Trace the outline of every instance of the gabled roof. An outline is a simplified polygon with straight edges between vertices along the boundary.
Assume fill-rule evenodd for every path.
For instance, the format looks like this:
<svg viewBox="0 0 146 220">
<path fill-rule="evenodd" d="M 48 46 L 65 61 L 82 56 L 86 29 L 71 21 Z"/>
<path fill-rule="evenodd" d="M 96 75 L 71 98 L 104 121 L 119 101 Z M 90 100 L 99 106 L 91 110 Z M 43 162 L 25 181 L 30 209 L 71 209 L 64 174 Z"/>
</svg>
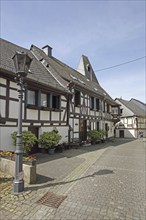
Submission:
<svg viewBox="0 0 146 220">
<path fill-rule="evenodd" d="M 82 54 L 79 65 L 77 69 L 78 71 L 84 75 L 85 75 L 86 78 L 98 84 L 99 84 L 94 71 L 90 62 L 87 56 L 83 55 Z"/>
<path fill-rule="evenodd" d="M 33 52 L 40 62 L 44 63 L 46 62 L 47 67 L 48 65 L 48 70 L 52 68 L 52 70 L 54 70 L 56 74 L 55 77 L 61 82 L 62 80 L 66 80 L 68 82 L 74 81 L 75 85 L 81 87 L 87 91 L 97 96 L 104 98 L 113 105 L 118 105 L 99 84 L 97 80 L 92 81 L 87 78 L 87 77 L 83 75 L 79 72 L 73 69 L 59 60 L 52 56 L 47 56 L 44 52 L 44 51 L 34 45 L 31 46 L 31 51 Z"/>
<path fill-rule="evenodd" d="M 3 73 L 8 73 L 11 75 L 15 75 L 15 70 L 12 58 L 14 55 L 16 51 L 22 52 L 27 52 L 29 56 L 33 59 L 30 67 L 30 71 L 34 74 L 28 74 L 27 79 L 41 84 L 49 87 L 54 88 L 63 92 L 69 93 L 68 84 L 73 81 L 76 86 L 77 87 L 82 88 L 87 91 L 90 95 L 96 96 L 101 98 L 104 99 L 111 104 L 111 105 L 116 106 L 117 104 L 109 95 L 99 84 L 92 67 L 90 67 L 92 70 L 93 75 L 92 76 L 92 80 L 89 79 L 88 72 L 87 72 L 86 76 L 83 75 L 79 72 L 73 69 L 59 60 L 52 56 L 47 56 L 42 49 L 39 48 L 33 45 L 31 46 L 30 50 L 24 48 L 2 39 L 0 39 L 0 68 Z M 86 56 L 82 56 L 85 64 L 85 68 L 87 63 L 91 65 L 88 58 Z"/>
<path fill-rule="evenodd" d="M 125 106 L 134 113 L 135 116 L 139 116 L 146 117 L 146 104 L 141 102 L 142 101 L 139 101 L 135 99 L 131 99 L 130 101 L 124 100 L 120 98 L 121 99 L 117 98 L 115 99 L 119 101 L 119 102 Z"/>
<path fill-rule="evenodd" d="M 27 79 L 35 82 L 40 83 L 47 86 L 57 89 L 64 92 L 68 92 L 66 88 L 62 87 L 56 80 L 43 66 L 36 58 L 31 51 L 27 49 L 14 44 L 5 40 L 1 39 L 0 40 L 0 70 L 5 73 L 7 72 L 12 75 L 15 75 L 15 69 L 14 64 L 12 58 L 14 55 L 16 51 L 23 52 L 27 52 L 29 56 L 33 59 L 30 68 L 30 72 L 31 70 L 32 74 L 28 74 Z"/>
</svg>

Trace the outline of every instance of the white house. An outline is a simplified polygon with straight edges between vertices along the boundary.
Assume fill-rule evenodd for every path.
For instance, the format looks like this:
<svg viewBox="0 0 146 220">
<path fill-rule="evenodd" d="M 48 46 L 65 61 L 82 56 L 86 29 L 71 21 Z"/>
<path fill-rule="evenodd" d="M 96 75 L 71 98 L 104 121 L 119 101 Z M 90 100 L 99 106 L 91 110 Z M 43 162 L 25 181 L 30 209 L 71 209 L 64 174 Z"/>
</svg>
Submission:
<svg viewBox="0 0 146 220">
<path fill-rule="evenodd" d="M 16 51 L 23 52 L 27 52 L 29 56 L 33 59 L 30 70 L 33 74 L 28 74 L 26 81 L 27 87 L 26 85 L 23 103 L 23 117 L 22 124 L 23 130 L 31 130 L 39 138 L 40 134 L 44 131 L 52 130 L 55 126 L 57 128 L 62 136 L 62 141 L 70 142 L 74 140 L 74 138 L 78 138 L 80 142 L 87 140 L 87 133 L 89 129 L 102 129 L 106 130 L 106 137 L 110 137 L 114 136 L 114 124 L 118 117 L 118 115 L 112 113 L 112 108 L 118 109 L 118 105 L 99 84 L 92 67 L 87 57 L 82 55 L 78 69 L 82 68 L 82 73 L 73 69 L 52 56 L 52 48 L 47 45 L 41 49 L 33 45 L 31 46 L 30 50 L 19 46 L 5 40 L 1 39 L 0 44 L 1 55 L 0 60 L 0 148 L 2 149 L 14 151 L 14 147 L 12 143 L 11 134 L 13 131 L 17 131 L 18 105 L 18 99 L 17 84 L 15 81 L 15 70 L 12 58 Z M 37 152 L 39 149 L 37 145 L 33 148 Z"/>
<path fill-rule="evenodd" d="M 115 101 L 119 104 L 120 104 L 121 113 L 122 113 L 120 120 L 121 121 L 117 123 L 116 128 L 116 136 L 119 137 L 137 138 L 138 136 L 139 131 L 142 131 L 145 138 L 146 136 L 146 104 L 142 103 L 142 102 L 132 98 L 130 101 L 125 100 L 116 98 Z"/>
</svg>

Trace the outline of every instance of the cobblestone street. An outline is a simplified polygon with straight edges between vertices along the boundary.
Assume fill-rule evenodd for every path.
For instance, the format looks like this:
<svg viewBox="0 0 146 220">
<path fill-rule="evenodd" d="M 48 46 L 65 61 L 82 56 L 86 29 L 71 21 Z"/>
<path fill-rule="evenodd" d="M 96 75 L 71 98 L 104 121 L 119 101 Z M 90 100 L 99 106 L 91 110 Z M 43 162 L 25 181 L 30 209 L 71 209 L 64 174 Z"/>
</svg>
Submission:
<svg viewBox="0 0 146 220">
<path fill-rule="evenodd" d="M 1 199 L 1 218 L 6 220 L 10 219 L 39 220 L 45 220 L 49 219 L 56 220 L 62 219 L 71 220 L 85 219 L 96 220 L 146 220 L 146 215 L 145 211 L 146 205 L 146 143 L 138 140 L 131 140 L 115 139 L 114 142 L 107 143 L 94 146 L 81 147 L 78 149 L 71 149 L 57 155 L 52 156 L 52 159 L 47 160 L 47 156 L 39 158 L 37 167 L 38 179 L 37 184 L 33 185 L 25 185 L 25 192 L 21 195 L 17 196 L 11 195 L 12 185 L 12 177 L 2 174 L 1 175 L 1 191 L 0 195 Z M 42 203 L 38 202 L 44 195 L 51 196 L 42 201 Z M 55 205 L 59 199 L 61 199 L 57 208 Z"/>
</svg>

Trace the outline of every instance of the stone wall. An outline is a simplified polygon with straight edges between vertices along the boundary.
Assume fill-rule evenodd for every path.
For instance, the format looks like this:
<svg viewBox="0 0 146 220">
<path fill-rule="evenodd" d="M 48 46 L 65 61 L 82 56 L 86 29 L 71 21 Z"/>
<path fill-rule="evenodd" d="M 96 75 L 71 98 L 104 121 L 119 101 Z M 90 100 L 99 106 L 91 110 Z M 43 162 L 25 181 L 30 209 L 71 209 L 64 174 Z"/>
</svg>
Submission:
<svg viewBox="0 0 146 220">
<path fill-rule="evenodd" d="M 36 183 L 36 163 L 35 165 L 31 165 L 23 164 L 24 177 L 24 181 L 29 184 L 33 184 Z M 0 169 L 1 171 L 10 175 L 14 177 L 15 175 L 15 161 L 4 158 L 0 158 Z"/>
</svg>

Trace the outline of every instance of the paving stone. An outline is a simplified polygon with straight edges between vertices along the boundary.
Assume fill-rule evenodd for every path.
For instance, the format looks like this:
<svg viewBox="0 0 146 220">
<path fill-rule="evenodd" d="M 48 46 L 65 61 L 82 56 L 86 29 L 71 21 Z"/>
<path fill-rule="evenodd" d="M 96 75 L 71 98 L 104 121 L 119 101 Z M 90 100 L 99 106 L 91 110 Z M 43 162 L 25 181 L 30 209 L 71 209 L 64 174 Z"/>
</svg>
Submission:
<svg viewBox="0 0 146 220">
<path fill-rule="evenodd" d="M 146 220 L 145 209 L 146 202 L 145 199 L 145 149 L 144 145 L 136 140 L 126 141 L 125 139 L 122 144 L 122 140 L 116 140 L 111 147 L 108 143 L 101 145 L 102 149 L 97 148 L 97 146 L 90 146 L 91 148 L 85 147 L 87 148 L 82 147 L 78 150 L 73 149 L 69 152 L 64 152 L 64 156 L 59 158 L 59 155 L 54 156 L 54 160 L 46 162 L 46 155 L 45 162 L 38 165 L 39 171 L 43 170 L 43 174 L 46 174 L 48 179 L 50 174 L 53 180 L 44 183 L 33 185 L 25 185 L 26 190 L 21 196 L 15 196 L 11 194 L 12 184 L 12 178 L 8 178 L 9 182 L 2 185 L 3 189 L 0 193 L 1 201 L 1 214 L 3 219 L 46 220 L 55 220 L 64 219 L 68 220 L 72 219 L 76 220 L 80 219 L 103 220 Z M 67 197 L 62 203 L 57 210 L 46 206 L 37 204 L 36 201 L 49 191 L 54 193 L 57 195 L 66 195 Z M 43 158 L 39 159 L 43 162 Z M 60 165 L 60 171 L 58 170 Z"/>
</svg>

